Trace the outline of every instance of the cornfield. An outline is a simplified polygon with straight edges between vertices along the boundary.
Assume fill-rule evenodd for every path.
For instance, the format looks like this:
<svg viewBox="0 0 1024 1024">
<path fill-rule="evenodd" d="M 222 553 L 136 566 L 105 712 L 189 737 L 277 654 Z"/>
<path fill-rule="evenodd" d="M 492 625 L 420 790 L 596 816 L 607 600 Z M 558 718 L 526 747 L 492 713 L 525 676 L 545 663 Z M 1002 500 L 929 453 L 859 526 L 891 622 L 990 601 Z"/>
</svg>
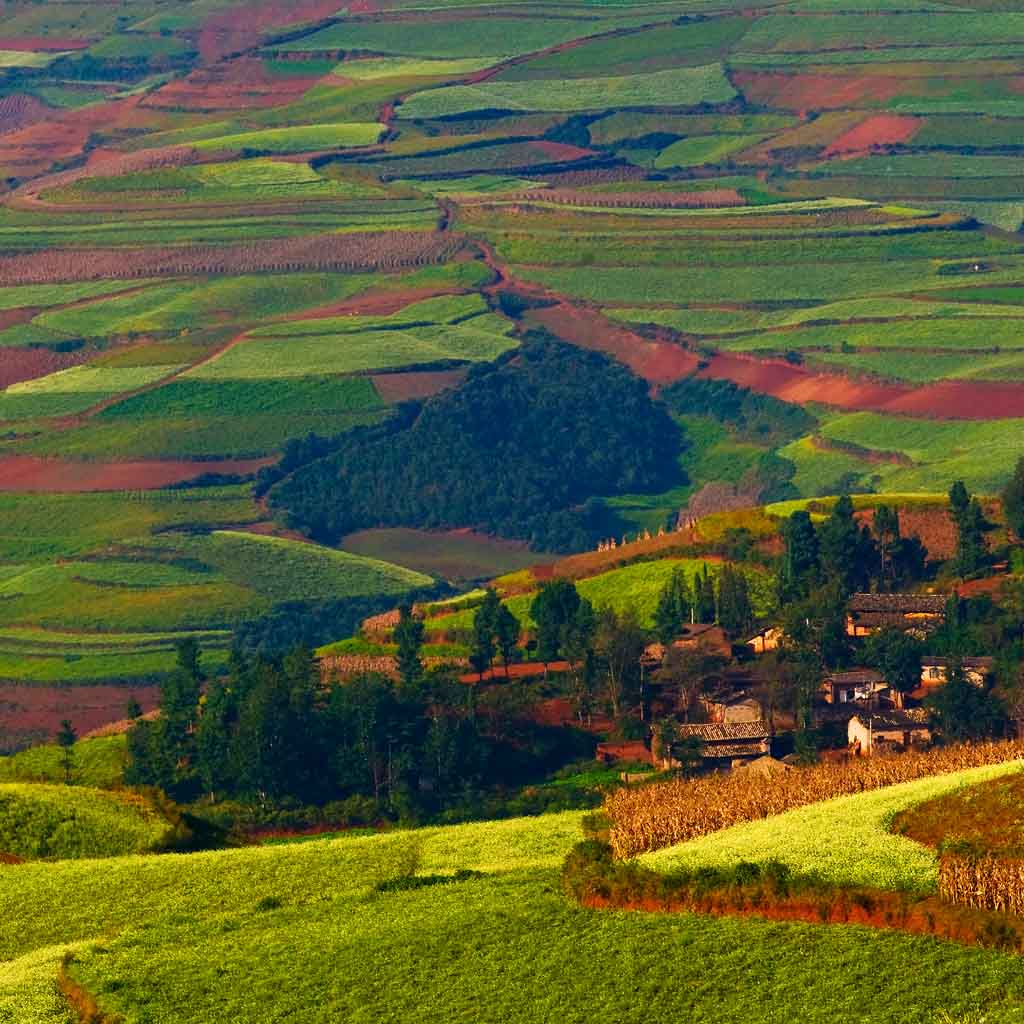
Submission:
<svg viewBox="0 0 1024 1024">
<path fill-rule="evenodd" d="M 858 759 L 841 764 L 827 763 L 765 776 L 744 772 L 620 789 L 606 797 L 605 810 L 611 822 L 610 841 L 616 856 L 622 858 L 670 846 L 747 821 L 764 818 L 798 807 L 837 797 L 982 765 L 999 763 L 1024 757 L 1024 740 L 994 743 L 958 745 L 896 756 Z"/>
<path fill-rule="evenodd" d="M 989 853 L 977 855 L 965 855 L 957 853 L 945 853 L 940 857 L 939 874 L 939 891 L 942 898 L 949 902 L 985 910 L 1024 915 L 1024 859 Z"/>
<path fill-rule="evenodd" d="M 622 193 L 593 193 L 568 189 L 534 190 L 504 194 L 501 199 L 526 202 L 535 201 L 554 204 L 589 207 L 636 209 L 694 209 L 715 208 L 746 205 L 746 201 L 733 189 L 714 189 L 691 192 L 672 192 L 641 191 Z"/>
</svg>

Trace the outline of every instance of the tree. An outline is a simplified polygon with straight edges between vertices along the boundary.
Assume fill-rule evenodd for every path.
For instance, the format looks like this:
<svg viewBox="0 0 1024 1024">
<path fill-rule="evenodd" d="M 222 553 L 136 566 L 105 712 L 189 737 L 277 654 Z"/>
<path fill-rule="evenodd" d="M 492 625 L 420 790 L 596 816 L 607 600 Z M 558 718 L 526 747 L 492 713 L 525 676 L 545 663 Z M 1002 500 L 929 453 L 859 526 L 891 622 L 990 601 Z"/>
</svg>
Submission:
<svg viewBox="0 0 1024 1024">
<path fill-rule="evenodd" d="M 686 577 L 681 569 L 676 568 L 660 593 L 654 617 L 655 632 L 661 644 L 668 646 L 682 631 L 684 625 L 690 621 L 692 605 L 692 597 Z"/>
<path fill-rule="evenodd" d="M 196 751 L 197 771 L 204 790 L 212 802 L 218 793 L 227 791 L 231 787 L 232 767 L 230 762 L 231 742 L 231 731 L 237 712 L 234 689 L 230 684 L 215 682 L 209 688 L 202 705 L 202 712 L 196 730 Z"/>
<path fill-rule="evenodd" d="M 729 564 L 725 564 L 721 569 L 718 580 L 718 621 L 726 632 L 734 635 L 746 633 L 753 624 L 753 614 L 749 594 L 749 588 L 746 576 Z"/>
<path fill-rule="evenodd" d="M 645 647 L 645 635 L 631 609 L 618 616 L 612 608 L 606 608 L 599 614 L 594 640 L 594 646 L 603 670 L 605 695 L 614 719 L 620 718 L 627 703 L 634 703 L 639 687 L 640 659 Z"/>
<path fill-rule="evenodd" d="M 470 656 L 470 662 L 477 671 L 482 681 L 483 674 L 491 668 L 495 655 L 496 644 L 495 640 L 497 621 L 502 606 L 497 594 L 492 588 L 488 588 L 484 600 L 475 613 L 473 623 L 473 639 Z"/>
<path fill-rule="evenodd" d="M 521 624 L 506 604 L 501 604 L 495 618 L 494 629 L 498 650 L 501 655 L 507 679 L 509 675 L 509 666 L 515 655 L 521 632 Z"/>
<path fill-rule="evenodd" d="M 1018 538 L 1024 540 L 1024 456 L 1020 456 L 1017 461 L 1013 475 L 1002 492 L 1001 499 L 1006 520 Z"/>
<path fill-rule="evenodd" d="M 696 621 L 703 623 L 714 623 L 717 617 L 715 586 L 706 564 L 705 563 L 702 573 L 695 577 L 694 584 L 695 589 L 694 600 Z"/>
<path fill-rule="evenodd" d="M 423 621 L 415 616 L 410 605 L 404 602 L 399 608 L 399 621 L 394 630 L 393 636 L 394 642 L 398 645 L 397 656 L 398 672 L 404 686 L 412 687 L 422 678 L 423 672 L 421 657 L 425 629 Z"/>
<path fill-rule="evenodd" d="M 126 704 L 125 713 L 127 718 L 134 721 L 142 717 L 143 710 L 137 699 L 133 695 Z"/>
<path fill-rule="evenodd" d="M 837 501 L 830 515 L 818 533 L 821 569 L 827 581 L 837 581 L 847 594 L 865 586 L 869 571 L 868 556 L 873 543 L 869 531 L 866 535 L 856 523 L 853 502 L 849 495 L 843 494 Z"/>
<path fill-rule="evenodd" d="M 590 601 L 581 598 L 571 619 L 562 626 L 559 637 L 559 645 L 569 665 L 569 672 L 577 714 L 581 722 L 590 716 L 596 670 L 594 654 L 594 640 L 598 625 L 597 617 Z"/>
<path fill-rule="evenodd" d="M 850 655 L 850 642 L 846 629 L 846 596 L 837 580 L 829 584 L 815 589 L 804 600 L 791 602 L 783 607 L 781 627 L 788 646 L 796 650 L 805 649 L 812 651 L 821 666 L 840 667 L 847 663 Z"/>
<path fill-rule="evenodd" d="M 573 582 L 563 578 L 556 578 L 543 585 L 531 604 L 530 615 L 536 625 L 537 655 L 545 665 L 558 659 L 565 627 L 575 616 L 580 604 L 580 597 Z"/>
<path fill-rule="evenodd" d="M 783 603 L 805 597 L 817 582 L 820 558 L 818 537 L 809 513 L 803 510 L 792 512 L 782 527 L 784 551 L 780 575 L 780 598 Z"/>
<path fill-rule="evenodd" d="M 984 563 L 986 553 L 984 534 L 988 527 L 979 501 L 970 495 L 962 481 L 956 481 L 949 492 L 950 514 L 956 529 L 957 537 L 956 553 L 954 563 L 957 572 L 962 576 L 967 576 L 977 571 Z"/>
<path fill-rule="evenodd" d="M 901 694 L 905 695 L 917 689 L 921 682 L 921 670 L 922 648 L 918 640 L 897 628 L 889 627 L 878 632 L 869 638 L 865 650 L 865 660 L 883 675 L 887 683 Z"/>
<path fill-rule="evenodd" d="M 77 734 L 69 720 L 65 719 L 61 723 L 61 727 L 57 734 L 57 743 L 62 752 L 62 763 L 65 785 L 70 785 L 74 766 L 74 752 L 73 748 L 78 739 Z"/>
<path fill-rule="evenodd" d="M 901 533 L 898 512 L 883 503 L 876 508 L 873 519 L 873 525 L 878 555 L 878 577 L 881 589 L 890 590 L 894 588 L 897 576 L 896 564 L 898 547 L 901 540 Z"/>
<path fill-rule="evenodd" d="M 1008 717 L 1004 704 L 989 688 L 977 686 L 968 681 L 959 660 L 955 659 L 950 663 L 946 682 L 926 698 L 926 706 L 929 710 L 932 727 L 949 740 L 960 741 L 990 738 L 1002 732 Z"/>
<path fill-rule="evenodd" d="M 666 651 L 661 667 L 653 673 L 657 681 L 676 693 L 679 706 L 683 712 L 685 721 L 689 721 L 690 713 L 700 695 L 706 688 L 707 680 L 723 667 L 724 659 L 714 653 L 704 644 L 699 644 L 694 648 L 671 647 Z"/>
</svg>

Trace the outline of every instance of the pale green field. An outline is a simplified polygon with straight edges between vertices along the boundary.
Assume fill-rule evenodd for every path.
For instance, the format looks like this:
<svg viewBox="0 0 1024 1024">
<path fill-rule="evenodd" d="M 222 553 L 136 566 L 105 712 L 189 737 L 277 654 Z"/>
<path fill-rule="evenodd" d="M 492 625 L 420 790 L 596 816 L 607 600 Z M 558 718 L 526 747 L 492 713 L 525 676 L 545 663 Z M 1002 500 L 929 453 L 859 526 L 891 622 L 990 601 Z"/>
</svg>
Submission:
<svg viewBox="0 0 1024 1024">
<path fill-rule="evenodd" d="M 666 873 L 677 867 L 732 866 L 743 861 L 761 863 L 771 859 L 781 860 L 797 874 L 815 874 L 829 883 L 928 893 L 935 891 L 938 879 L 938 861 L 935 851 L 887 830 L 892 817 L 901 810 L 965 786 L 1023 769 L 1024 760 L 936 776 L 806 806 L 775 816 L 743 824 L 639 857 L 640 863 Z"/>
</svg>

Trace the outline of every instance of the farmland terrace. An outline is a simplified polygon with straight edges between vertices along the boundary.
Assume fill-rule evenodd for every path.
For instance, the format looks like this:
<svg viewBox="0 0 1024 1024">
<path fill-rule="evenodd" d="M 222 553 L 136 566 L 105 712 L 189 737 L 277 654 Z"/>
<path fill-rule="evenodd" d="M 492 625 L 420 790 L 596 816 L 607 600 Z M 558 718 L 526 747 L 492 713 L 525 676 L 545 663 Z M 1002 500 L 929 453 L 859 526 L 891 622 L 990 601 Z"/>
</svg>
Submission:
<svg viewBox="0 0 1024 1024">
<path fill-rule="evenodd" d="M 328 640 L 395 602 L 595 549 L 598 539 L 659 528 L 730 497 L 732 507 L 851 491 L 933 493 L 958 477 L 983 494 L 999 490 L 1024 447 L 1023 81 L 1024 13 L 1012 4 L 799 1 L 771 8 L 734 2 L 413 6 L 400 0 L 339 4 L 153 0 L 94 5 L 8 0 L 0 9 L 0 626 L 0 657 L 4 684 L 152 685 L 171 669 L 173 642 L 198 631 L 227 631 L 290 602 L 349 602 Z M 513 363 L 545 337 L 603 355 L 629 369 L 673 420 L 679 443 L 657 474 L 630 467 L 527 524 L 475 519 L 463 505 L 365 515 L 341 536 L 317 532 L 289 477 L 374 430 L 393 431 L 416 401 L 450 411 L 487 365 Z M 493 494 L 522 500 L 494 464 Z M 224 640 L 208 644 L 212 664 L 224 659 Z M 590 448 L 620 446 L 595 430 Z M 586 505 L 588 522 L 564 520 Z"/>
</svg>

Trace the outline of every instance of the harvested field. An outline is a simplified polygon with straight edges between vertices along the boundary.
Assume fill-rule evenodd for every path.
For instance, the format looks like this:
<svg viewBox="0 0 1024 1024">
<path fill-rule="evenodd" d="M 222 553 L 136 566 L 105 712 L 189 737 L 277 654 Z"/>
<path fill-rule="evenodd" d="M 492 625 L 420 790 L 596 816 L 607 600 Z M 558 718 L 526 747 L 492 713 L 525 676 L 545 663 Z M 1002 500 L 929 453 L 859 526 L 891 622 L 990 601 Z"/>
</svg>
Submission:
<svg viewBox="0 0 1024 1024">
<path fill-rule="evenodd" d="M 906 80 L 895 76 L 865 75 L 853 73 L 845 76 L 813 74 L 788 74 L 769 72 L 737 71 L 733 73 L 733 81 L 748 99 L 773 109 L 801 112 L 820 109 L 835 110 L 883 105 L 906 90 Z"/>
<path fill-rule="evenodd" d="M 601 313 L 563 302 L 551 307 L 532 311 L 529 318 L 563 339 L 579 346 L 604 352 L 628 366 L 638 375 L 653 384 L 667 384 L 693 373 L 700 366 L 697 356 L 672 342 L 646 340 L 623 326 L 610 322 Z"/>
<path fill-rule="evenodd" d="M 114 685 L 90 685 L 62 686 L 24 685 L 0 682 L 0 741 L 9 750 L 24 743 L 53 738 L 63 719 L 70 719 L 80 735 L 123 718 L 128 699 L 134 696 L 146 712 L 157 707 L 159 693 L 156 686 L 140 684 L 129 687 Z"/>
<path fill-rule="evenodd" d="M 257 57 L 247 56 L 210 67 L 197 69 L 182 79 L 174 80 L 147 96 L 141 105 L 149 108 L 198 112 L 230 111 L 273 107 L 299 99 L 318 81 L 318 76 L 276 76 L 269 73 L 263 60 Z"/>
<path fill-rule="evenodd" d="M 465 369 L 455 369 L 442 371 L 416 371 L 405 373 L 379 374 L 371 377 L 374 386 L 383 401 L 392 404 L 414 399 L 420 399 L 433 396 L 449 388 L 456 387 L 465 377 Z"/>
<path fill-rule="evenodd" d="M 154 490 L 185 482 L 206 474 L 229 474 L 248 475 L 271 463 L 273 459 L 198 461 L 161 461 L 85 462 L 17 455 L 2 455 L 0 459 L 0 492 L 25 493 L 76 493 Z"/>
<path fill-rule="evenodd" d="M 265 35 L 285 26 L 320 21 L 338 13 L 339 6 L 336 0 L 293 0 L 286 3 L 278 2 L 242 3 L 211 15 L 203 24 L 198 39 L 199 54 L 204 63 L 212 64 L 227 56 L 248 50 L 259 44 Z"/>
<path fill-rule="evenodd" d="M 763 361 L 720 352 L 699 374 L 704 377 L 729 380 L 753 390 L 795 403 L 819 402 L 840 408 L 860 411 L 869 410 L 912 416 L 951 420 L 993 420 L 1024 417 L 1024 385 L 992 382 L 944 381 L 917 388 L 855 380 L 838 374 L 817 373 L 780 361 Z"/>
<path fill-rule="evenodd" d="M 646 191 L 599 193 L 563 188 L 553 188 L 503 194 L 502 200 L 527 202 L 532 201 L 577 207 L 661 209 L 711 208 L 747 205 L 745 199 L 734 189 L 709 189 L 702 191 Z"/>
<path fill-rule="evenodd" d="M 67 353 L 58 353 L 45 348 L 20 349 L 12 348 L 5 348 L 0 363 L 0 389 L 4 389 L 12 385 L 34 380 L 83 363 L 90 357 L 91 353 L 86 350 Z"/>
<path fill-rule="evenodd" d="M 874 148 L 904 144 L 910 142 L 923 123 L 919 118 L 894 115 L 879 115 L 871 117 L 841 135 L 832 142 L 825 151 L 824 156 L 829 157 L 839 156 L 846 157 L 863 155 L 871 152 Z"/>
<path fill-rule="evenodd" d="M 393 270 L 443 263 L 458 253 L 464 244 L 460 237 L 434 232 L 360 232 L 270 240 L 256 245 L 194 246 L 142 249 L 83 249 L 0 257 L 0 285 L 163 276 L 167 275 L 226 274 L 284 272 L 307 269 L 328 271 Z"/>
<path fill-rule="evenodd" d="M 385 558 L 429 575 L 459 581 L 486 579 L 511 571 L 529 567 L 543 559 L 543 555 L 530 551 L 526 544 L 492 537 L 469 530 L 458 530 L 441 532 L 397 528 L 366 530 L 348 535 L 343 542 L 344 549 L 353 553 L 373 558 Z"/>
</svg>

